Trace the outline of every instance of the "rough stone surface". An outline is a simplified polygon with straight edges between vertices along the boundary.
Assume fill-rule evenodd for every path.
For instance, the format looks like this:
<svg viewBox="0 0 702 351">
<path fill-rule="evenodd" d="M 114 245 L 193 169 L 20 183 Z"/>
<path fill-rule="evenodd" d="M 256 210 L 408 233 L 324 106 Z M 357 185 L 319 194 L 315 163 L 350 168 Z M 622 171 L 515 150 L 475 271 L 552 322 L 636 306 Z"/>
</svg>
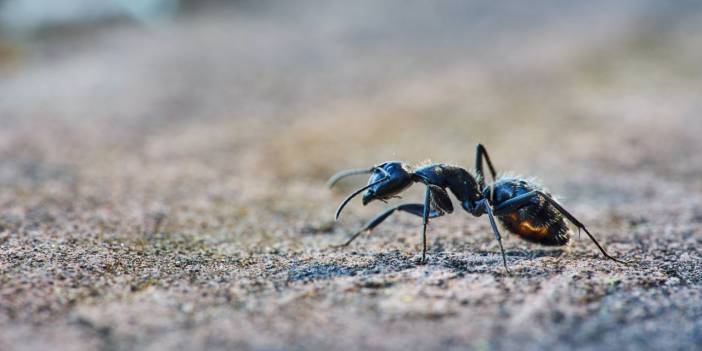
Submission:
<svg viewBox="0 0 702 351">
<path fill-rule="evenodd" d="M 36 40 L 0 70 L 0 350 L 261 350 L 374 349 L 511 350 L 575 349 L 588 350 L 689 350 L 702 346 L 702 70 L 702 46 L 699 38 L 702 10 L 641 2 L 593 2 L 586 6 L 540 3 L 526 9 L 516 4 L 484 5 L 447 2 L 435 8 L 428 2 L 256 7 L 189 16 L 155 28 L 118 25 L 79 33 L 55 33 Z M 544 248 L 503 233 L 511 275 L 506 275 L 487 219 L 460 212 L 430 222 L 429 264 L 418 265 L 420 220 L 400 213 L 344 250 L 331 249 L 386 205 L 351 202 L 339 223 L 331 221 L 338 202 L 366 179 L 350 179 L 332 192 L 324 188 L 325 179 L 338 170 L 399 158 L 418 165 L 428 159 L 472 167 L 475 143 L 485 143 L 498 170 L 538 177 L 601 241 L 613 255 L 634 262 L 627 267 L 603 259 L 585 236 L 563 249 Z M 422 198 L 417 186 L 404 195 L 405 201 Z"/>
</svg>

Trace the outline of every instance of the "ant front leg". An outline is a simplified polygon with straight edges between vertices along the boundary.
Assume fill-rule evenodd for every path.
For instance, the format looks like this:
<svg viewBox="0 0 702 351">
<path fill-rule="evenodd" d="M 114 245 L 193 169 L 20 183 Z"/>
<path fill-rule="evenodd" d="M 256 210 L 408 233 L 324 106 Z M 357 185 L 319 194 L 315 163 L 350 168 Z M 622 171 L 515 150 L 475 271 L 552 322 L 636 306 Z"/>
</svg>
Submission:
<svg viewBox="0 0 702 351">
<path fill-rule="evenodd" d="M 427 227 L 429 220 L 429 212 L 431 196 L 431 187 L 427 186 L 425 193 L 424 207 L 423 216 L 423 223 L 422 238 L 423 246 L 421 263 L 423 264 L 426 263 L 426 259 L 427 239 L 426 235 Z"/>
<path fill-rule="evenodd" d="M 336 248 L 350 245 L 361 234 L 365 232 L 371 232 L 372 230 L 397 211 L 402 211 L 424 218 L 424 205 L 417 203 L 406 203 L 408 204 L 403 204 L 392 207 L 383 212 L 371 220 L 364 226 L 351 236 L 347 241 L 342 244 L 331 246 Z M 443 215 L 444 213 L 435 209 L 431 209 L 429 213 L 429 218 L 435 218 Z"/>
<path fill-rule="evenodd" d="M 427 188 L 425 194 L 424 211 L 422 216 L 423 220 L 422 238 L 423 246 L 421 263 L 426 263 L 427 239 L 426 233 L 429 220 L 431 218 L 429 210 L 433 205 L 436 209 L 436 210 L 442 213 L 453 213 L 453 206 L 449 196 L 445 189 L 433 184 L 426 184 Z"/>
</svg>

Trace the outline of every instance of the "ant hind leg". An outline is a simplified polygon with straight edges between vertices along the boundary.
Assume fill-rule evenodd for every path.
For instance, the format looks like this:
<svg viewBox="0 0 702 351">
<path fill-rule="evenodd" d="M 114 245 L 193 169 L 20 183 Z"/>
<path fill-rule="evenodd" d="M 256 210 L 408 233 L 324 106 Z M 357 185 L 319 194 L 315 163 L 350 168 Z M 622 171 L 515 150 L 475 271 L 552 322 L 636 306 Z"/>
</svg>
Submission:
<svg viewBox="0 0 702 351">
<path fill-rule="evenodd" d="M 578 220 L 551 197 L 544 193 L 540 191 L 536 191 L 536 193 L 543 197 L 543 198 L 557 209 L 570 221 L 580 230 L 584 231 L 589 238 L 590 238 L 600 251 L 605 257 L 619 263 L 624 264 L 628 264 L 628 262 L 615 258 L 608 254 L 606 251 L 582 223 Z"/>
<path fill-rule="evenodd" d="M 615 258 L 608 254 L 604 248 L 600 244 L 581 222 L 577 219 L 550 196 L 540 191 L 536 190 L 511 199 L 504 202 L 495 208 L 494 213 L 498 216 L 512 212 L 528 205 L 533 204 L 535 200 L 542 199 L 554 207 L 580 230 L 584 231 L 605 257 L 619 263 L 628 264 L 625 261 Z"/>
</svg>

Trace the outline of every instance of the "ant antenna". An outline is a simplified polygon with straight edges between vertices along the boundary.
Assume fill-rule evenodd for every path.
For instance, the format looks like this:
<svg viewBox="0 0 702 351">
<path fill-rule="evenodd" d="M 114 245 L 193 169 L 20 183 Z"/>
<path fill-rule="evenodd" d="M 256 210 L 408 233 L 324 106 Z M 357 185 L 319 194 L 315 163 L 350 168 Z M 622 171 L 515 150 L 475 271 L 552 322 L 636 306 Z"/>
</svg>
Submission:
<svg viewBox="0 0 702 351">
<path fill-rule="evenodd" d="M 344 178 L 355 175 L 366 174 L 370 174 L 376 167 L 361 169 L 352 169 L 341 171 L 334 175 L 328 180 L 327 185 L 330 189 L 339 181 Z"/>
<path fill-rule="evenodd" d="M 383 173 L 384 177 L 361 188 L 357 190 L 347 197 L 340 205 L 337 210 L 335 214 L 335 220 L 338 220 L 343 209 L 349 201 L 359 194 L 365 190 L 382 182 L 386 180 L 390 177 L 390 174 L 384 169 L 381 167 L 375 166 L 368 169 L 353 169 L 345 171 L 340 172 L 335 175 L 331 177 L 328 183 L 332 186 L 341 179 L 348 176 L 362 174 L 372 173 L 373 171 L 378 170 Z"/>
</svg>

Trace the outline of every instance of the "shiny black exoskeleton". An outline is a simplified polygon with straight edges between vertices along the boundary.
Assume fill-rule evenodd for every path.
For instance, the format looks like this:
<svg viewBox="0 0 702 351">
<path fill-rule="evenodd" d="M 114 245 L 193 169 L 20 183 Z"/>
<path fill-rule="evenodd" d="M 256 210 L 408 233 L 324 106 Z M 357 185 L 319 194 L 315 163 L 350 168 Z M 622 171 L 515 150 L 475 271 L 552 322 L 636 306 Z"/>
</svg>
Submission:
<svg viewBox="0 0 702 351">
<path fill-rule="evenodd" d="M 496 216 L 506 229 L 526 240 L 545 245 L 565 245 L 570 240 L 571 232 L 564 219 L 571 221 L 579 230 L 583 230 L 599 249 L 604 256 L 619 263 L 626 263 L 609 255 L 582 223 L 562 207 L 543 187 L 532 181 L 515 177 L 505 176 L 496 179 L 496 173 L 485 148 L 478 143 L 476 154 L 476 177 L 460 167 L 443 164 L 433 164 L 414 169 L 398 161 L 391 161 L 366 169 L 358 169 L 343 171 L 333 176 L 328 183 L 330 187 L 343 178 L 353 175 L 364 174 L 371 174 L 367 185 L 348 196 L 336 210 L 337 221 L 342 210 L 352 198 L 364 191 L 362 202 L 365 205 L 374 200 L 385 201 L 394 197 L 415 183 L 423 183 L 426 187 L 424 203 L 405 203 L 391 207 L 370 221 L 341 246 L 347 246 L 362 233 L 373 229 L 396 211 L 403 211 L 421 217 L 423 221 L 422 237 L 423 241 L 422 262 L 426 261 L 426 231 L 429 220 L 454 211 L 453 205 L 448 193 L 449 190 L 460 203 L 463 209 L 477 217 L 487 214 L 501 250 L 504 265 L 507 270 L 506 258 L 495 219 Z M 494 183 L 486 187 L 483 170 L 483 159 L 487 164 Z"/>
</svg>

